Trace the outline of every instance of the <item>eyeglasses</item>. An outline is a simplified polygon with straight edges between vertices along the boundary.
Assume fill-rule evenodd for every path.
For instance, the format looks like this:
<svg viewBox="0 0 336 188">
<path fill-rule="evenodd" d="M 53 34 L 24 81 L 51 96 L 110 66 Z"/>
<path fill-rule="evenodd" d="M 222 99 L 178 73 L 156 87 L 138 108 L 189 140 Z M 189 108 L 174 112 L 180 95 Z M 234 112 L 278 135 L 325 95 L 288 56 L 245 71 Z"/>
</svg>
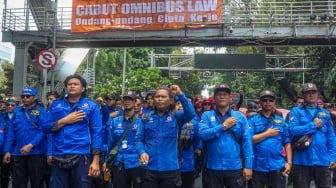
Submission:
<svg viewBox="0 0 336 188">
<path fill-rule="evenodd" d="M 274 102 L 276 100 L 272 99 L 262 99 L 261 102 Z"/>
<path fill-rule="evenodd" d="M 22 100 L 24 98 L 30 99 L 29 98 L 33 95 L 21 95 Z"/>
<path fill-rule="evenodd" d="M 13 104 L 6 104 L 6 106 L 10 106 L 15 107 L 17 105 Z"/>
</svg>

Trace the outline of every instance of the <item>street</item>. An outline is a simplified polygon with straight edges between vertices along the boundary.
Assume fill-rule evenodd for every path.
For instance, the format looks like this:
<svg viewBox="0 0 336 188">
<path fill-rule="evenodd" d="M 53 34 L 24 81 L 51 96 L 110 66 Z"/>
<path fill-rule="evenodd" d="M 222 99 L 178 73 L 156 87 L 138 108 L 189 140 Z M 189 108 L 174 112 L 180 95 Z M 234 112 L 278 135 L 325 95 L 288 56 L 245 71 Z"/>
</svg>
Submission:
<svg viewBox="0 0 336 188">
<path fill-rule="evenodd" d="M 201 176 L 199 177 L 195 180 L 195 184 L 194 188 L 202 188 L 202 183 Z M 314 180 L 313 182 L 312 180 L 310 187 L 311 188 L 315 188 Z M 287 188 L 293 188 L 293 185 L 292 184 L 286 187 Z"/>
</svg>

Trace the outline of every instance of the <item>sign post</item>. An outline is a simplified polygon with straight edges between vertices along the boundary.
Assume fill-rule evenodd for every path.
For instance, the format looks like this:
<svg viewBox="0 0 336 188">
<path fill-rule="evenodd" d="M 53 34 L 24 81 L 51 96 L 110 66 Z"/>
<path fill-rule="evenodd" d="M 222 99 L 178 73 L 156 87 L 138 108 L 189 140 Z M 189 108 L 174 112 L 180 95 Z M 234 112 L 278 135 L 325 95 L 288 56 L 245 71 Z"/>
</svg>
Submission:
<svg viewBox="0 0 336 188">
<path fill-rule="evenodd" d="M 57 63 L 57 57 L 55 53 L 51 50 L 41 50 L 36 57 L 36 61 L 39 67 L 41 67 L 43 70 L 44 83 L 43 87 L 42 98 L 43 103 L 46 104 L 46 98 L 47 80 L 47 76 L 48 70 L 49 70 L 55 67 Z"/>
</svg>

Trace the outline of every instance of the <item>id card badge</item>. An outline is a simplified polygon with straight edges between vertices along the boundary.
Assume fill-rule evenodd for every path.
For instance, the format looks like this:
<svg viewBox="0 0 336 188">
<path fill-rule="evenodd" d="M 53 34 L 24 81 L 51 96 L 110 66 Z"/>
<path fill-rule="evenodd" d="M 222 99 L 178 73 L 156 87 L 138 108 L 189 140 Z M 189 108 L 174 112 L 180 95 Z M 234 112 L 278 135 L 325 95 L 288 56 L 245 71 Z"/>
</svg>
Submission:
<svg viewBox="0 0 336 188">
<path fill-rule="evenodd" d="M 122 149 L 127 149 L 127 140 L 123 140 L 122 143 Z"/>
</svg>

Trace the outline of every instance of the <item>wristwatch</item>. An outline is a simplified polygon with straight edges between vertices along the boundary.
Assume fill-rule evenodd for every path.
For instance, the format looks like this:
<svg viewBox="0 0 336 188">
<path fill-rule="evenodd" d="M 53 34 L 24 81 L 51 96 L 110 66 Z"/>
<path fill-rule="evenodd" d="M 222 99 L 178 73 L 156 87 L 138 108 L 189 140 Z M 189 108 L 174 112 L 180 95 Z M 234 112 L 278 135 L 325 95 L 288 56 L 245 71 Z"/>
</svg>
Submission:
<svg viewBox="0 0 336 188">
<path fill-rule="evenodd" d="M 228 128 L 224 123 L 223 125 L 223 129 L 225 132 Z"/>
</svg>

